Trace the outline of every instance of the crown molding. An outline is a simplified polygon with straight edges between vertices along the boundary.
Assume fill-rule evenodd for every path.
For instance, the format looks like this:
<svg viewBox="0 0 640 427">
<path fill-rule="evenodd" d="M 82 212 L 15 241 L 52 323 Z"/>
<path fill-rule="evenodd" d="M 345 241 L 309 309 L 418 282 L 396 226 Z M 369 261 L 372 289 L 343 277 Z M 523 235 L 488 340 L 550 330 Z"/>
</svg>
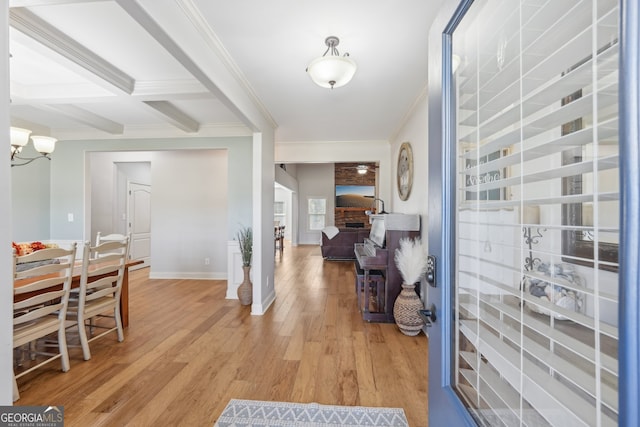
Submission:
<svg viewBox="0 0 640 427">
<path fill-rule="evenodd" d="M 244 90 L 252 102 L 260 112 L 267 122 L 275 129 L 279 126 L 266 107 L 257 95 L 237 64 L 223 45 L 215 33 L 192 0 L 175 0 L 177 5 L 181 8 L 187 17 L 201 35 L 207 44 L 221 60 L 236 81 Z"/>
<path fill-rule="evenodd" d="M 428 91 L 428 86 L 429 85 L 425 84 L 412 104 L 403 117 L 400 121 L 398 125 L 390 136 L 389 140 L 393 142 L 397 140 L 402 130 L 408 123 L 411 118 L 415 113 L 424 100 L 426 99 Z"/>
</svg>

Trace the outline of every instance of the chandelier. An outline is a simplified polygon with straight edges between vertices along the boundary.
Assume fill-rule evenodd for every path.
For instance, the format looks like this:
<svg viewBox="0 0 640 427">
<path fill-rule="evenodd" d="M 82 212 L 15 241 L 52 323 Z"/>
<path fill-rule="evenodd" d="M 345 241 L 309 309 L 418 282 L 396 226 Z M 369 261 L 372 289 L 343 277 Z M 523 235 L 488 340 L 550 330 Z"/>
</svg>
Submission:
<svg viewBox="0 0 640 427">
<path fill-rule="evenodd" d="M 10 130 L 11 156 L 11 166 L 22 166 L 30 163 L 39 158 L 45 158 L 51 161 L 50 154 L 54 151 L 56 139 L 48 136 L 32 135 L 30 130 L 15 127 L 11 127 Z M 35 150 L 40 153 L 40 156 L 32 157 L 21 157 L 20 154 L 23 148 L 29 141 L 30 138 L 32 140 Z"/>
<path fill-rule="evenodd" d="M 313 60 L 308 66 L 306 70 L 313 81 L 319 86 L 332 89 L 346 85 L 353 77 L 357 68 L 355 62 L 350 58 L 348 52 L 341 57 L 336 47 L 339 43 L 338 37 L 330 36 L 324 40 L 327 48 L 322 56 Z"/>
</svg>

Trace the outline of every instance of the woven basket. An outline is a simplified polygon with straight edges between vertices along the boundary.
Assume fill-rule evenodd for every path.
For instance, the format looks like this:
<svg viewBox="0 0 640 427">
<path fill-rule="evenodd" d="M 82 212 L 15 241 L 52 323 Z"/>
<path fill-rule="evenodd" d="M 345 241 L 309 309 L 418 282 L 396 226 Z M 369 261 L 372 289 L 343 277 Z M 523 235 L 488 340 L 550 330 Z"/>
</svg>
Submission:
<svg viewBox="0 0 640 427">
<path fill-rule="evenodd" d="M 421 331 L 424 323 L 418 313 L 418 311 L 424 308 L 421 300 L 415 291 L 415 284 L 408 285 L 403 283 L 402 286 L 402 290 L 398 296 L 394 304 L 394 316 L 396 323 L 403 334 L 410 336 L 415 336 Z"/>
</svg>

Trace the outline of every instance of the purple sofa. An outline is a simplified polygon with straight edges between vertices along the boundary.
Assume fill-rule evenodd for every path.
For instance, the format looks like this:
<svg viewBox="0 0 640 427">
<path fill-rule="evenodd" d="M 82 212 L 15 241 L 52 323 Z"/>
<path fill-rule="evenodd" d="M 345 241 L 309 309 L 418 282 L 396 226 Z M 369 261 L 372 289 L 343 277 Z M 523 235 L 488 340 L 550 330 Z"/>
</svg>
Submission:
<svg viewBox="0 0 640 427">
<path fill-rule="evenodd" d="M 322 234 L 321 251 L 323 258 L 331 260 L 348 260 L 355 259 L 354 246 L 357 243 L 363 243 L 365 238 L 369 236 L 370 230 L 365 228 L 340 228 L 338 234 L 330 239 L 323 231 Z"/>
</svg>

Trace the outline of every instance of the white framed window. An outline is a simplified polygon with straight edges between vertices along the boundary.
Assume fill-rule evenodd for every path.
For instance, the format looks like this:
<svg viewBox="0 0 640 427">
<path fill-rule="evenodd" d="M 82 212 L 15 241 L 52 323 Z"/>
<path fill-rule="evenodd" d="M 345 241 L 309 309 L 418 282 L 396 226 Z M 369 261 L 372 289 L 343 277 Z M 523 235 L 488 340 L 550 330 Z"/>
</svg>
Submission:
<svg viewBox="0 0 640 427">
<path fill-rule="evenodd" d="M 321 230 L 325 227 L 326 209 L 326 198 L 316 198 L 310 197 L 308 200 L 308 224 L 309 230 Z"/>
</svg>

